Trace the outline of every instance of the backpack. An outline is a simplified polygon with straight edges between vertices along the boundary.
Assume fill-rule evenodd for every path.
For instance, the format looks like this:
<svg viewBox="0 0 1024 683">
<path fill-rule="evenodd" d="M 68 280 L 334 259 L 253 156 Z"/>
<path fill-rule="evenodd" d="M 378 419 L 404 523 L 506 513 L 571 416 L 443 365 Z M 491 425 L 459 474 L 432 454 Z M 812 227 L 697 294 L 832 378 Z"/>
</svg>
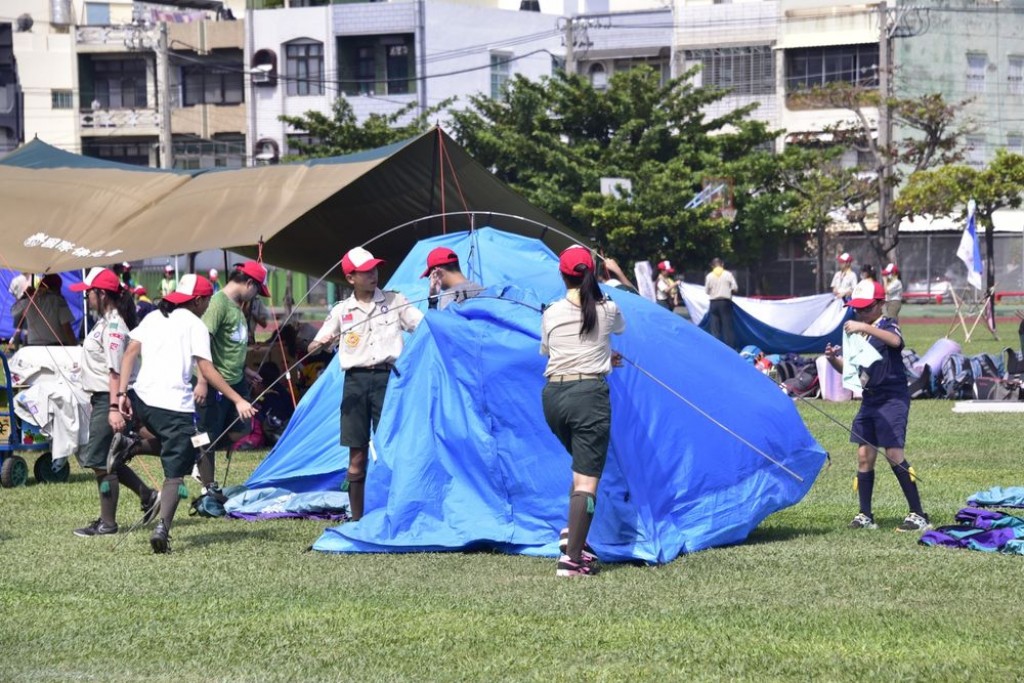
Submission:
<svg viewBox="0 0 1024 683">
<path fill-rule="evenodd" d="M 919 376 L 915 377 L 908 374 L 908 389 L 911 399 L 928 398 L 932 397 L 932 379 L 930 366 L 924 365 Z"/>
<path fill-rule="evenodd" d="M 975 380 L 982 377 L 999 378 L 1003 378 L 1003 364 L 1002 359 L 987 353 L 980 353 L 970 358 L 971 369 Z"/>
<path fill-rule="evenodd" d="M 798 374 L 799 367 L 794 360 L 783 360 L 775 365 L 778 376 L 779 382 L 784 382 L 795 377 Z"/>
<path fill-rule="evenodd" d="M 938 396 L 948 399 L 955 400 L 965 399 L 973 394 L 973 370 L 967 357 L 962 354 L 957 353 L 951 355 L 943 361 L 938 379 Z"/>
<path fill-rule="evenodd" d="M 1024 378 L 1024 356 L 1011 348 L 1007 347 L 1004 351 L 1006 358 L 1004 369 L 1007 378 L 1014 379 L 1020 379 Z"/>
<path fill-rule="evenodd" d="M 978 400 L 999 401 L 1016 401 L 1021 400 L 1021 381 L 1017 379 L 1005 379 L 998 377 L 981 376 L 974 379 L 974 398 Z"/>
<path fill-rule="evenodd" d="M 788 395 L 795 397 L 812 398 L 817 398 L 820 394 L 820 388 L 816 365 L 812 363 L 800 368 L 796 376 L 784 381 L 783 385 Z"/>
</svg>

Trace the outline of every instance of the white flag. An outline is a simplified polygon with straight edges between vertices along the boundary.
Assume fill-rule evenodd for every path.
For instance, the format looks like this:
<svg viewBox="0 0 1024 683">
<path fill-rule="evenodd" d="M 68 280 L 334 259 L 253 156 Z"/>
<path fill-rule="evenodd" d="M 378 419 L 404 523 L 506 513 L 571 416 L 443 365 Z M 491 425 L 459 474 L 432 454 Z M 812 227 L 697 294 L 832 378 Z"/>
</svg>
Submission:
<svg viewBox="0 0 1024 683">
<path fill-rule="evenodd" d="M 956 253 L 958 258 L 963 261 L 968 271 L 967 282 L 978 290 L 983 290 L 982 279 L 982 263 L 976 227 L 975 215 L 976 205 L 975 200 L 969 200 L 968 205 L 968 217 L 967 224 Z"/>
</svg>

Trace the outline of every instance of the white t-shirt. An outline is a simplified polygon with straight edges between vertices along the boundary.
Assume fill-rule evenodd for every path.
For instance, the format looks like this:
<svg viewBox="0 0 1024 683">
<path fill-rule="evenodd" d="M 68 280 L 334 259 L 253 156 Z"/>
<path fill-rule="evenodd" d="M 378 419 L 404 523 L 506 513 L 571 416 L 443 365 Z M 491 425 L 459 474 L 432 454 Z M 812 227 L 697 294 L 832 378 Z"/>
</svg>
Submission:
<svg viewBox="0 0 1024 683">
<path fill-rule="evenodd" d="M 542 318 L 541 343 L 541 354 L 550 356 L 544 376 L 576 374 L 607 374 L 612 370 L 610 334 L 622 334 L 625 328 L 625 322 L 616 304 L 609 299 L 597 305 L 597 326 L 582 339 L 579 334 L 582 320 L 582 312 L 580 306 L 565 299 L 561 299 L 545 309 Z"/>
<path fill-rule="evenodd" d="M 127 345 L 128 329 L 116 309 L 111 309 L 90 331 L 83 342 L 82 365 L 82 384 L 84 389 L 90 393 L 109 392 L 109 372 L 120 373 L 122 359 Z"/>
<path fill-rule="evenodd" d="M 167 318 L 158 310 L 146 316 L 138 326 L 130 332 L 130 339 L 141 343 L 142 362 L 134 387 L 137 394 L 147 405 L 172 411 L 192 413 L 195 409 L 191 381 L 194 358 L 211 359 L 209 331 L 200 319 L 187 309 L 177 308 Z"/>
</svg>

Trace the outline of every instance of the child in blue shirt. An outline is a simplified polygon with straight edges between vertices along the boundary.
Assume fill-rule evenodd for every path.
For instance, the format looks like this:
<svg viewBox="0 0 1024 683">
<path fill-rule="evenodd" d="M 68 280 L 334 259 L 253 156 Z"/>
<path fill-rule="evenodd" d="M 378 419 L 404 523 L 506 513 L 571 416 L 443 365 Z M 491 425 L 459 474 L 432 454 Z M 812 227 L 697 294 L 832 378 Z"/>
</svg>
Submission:
<svg viewBox="0 0 1024 683">
<path fill-rule="evenodd" d="M 927 513 L 923 511 L 913 471 L 905 457 L 904 450 L 910 400 L 906 376 L 901 354 L 904 344 L 897 321 L 883 316 L 885 290 L 882 284 L 871 280 L 865 280 L 857 284 L 847 305 L 855 310 L 856 319 L 844 323 L 845 334 L 862 334 L 882 357 L 869 366 L 858 368 L 863 386 L 863 401 L 851 429 L 851 442 L 858 445 L 858 463 L 857 486 L 860 510 L 849 526 L 856 529 L 877 529 L 871 506 L 874 482 L 874 468 L 879 447 L 883 449 L 909 505 L 910 512 L 896 530 L 911 532 L 932 529 Z M 833 367 L 842 374 L 844 362 L 841 356 L 841 347 L 827 345 L 824 353 Z"/>
</svg>

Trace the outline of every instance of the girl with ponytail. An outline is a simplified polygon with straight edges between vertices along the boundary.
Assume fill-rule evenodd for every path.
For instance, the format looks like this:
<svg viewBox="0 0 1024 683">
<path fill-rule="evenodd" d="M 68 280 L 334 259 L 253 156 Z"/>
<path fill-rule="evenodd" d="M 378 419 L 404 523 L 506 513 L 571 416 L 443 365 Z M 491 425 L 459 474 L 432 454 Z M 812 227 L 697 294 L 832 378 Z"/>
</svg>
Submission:
<svg viewBox="0 0 1024 683">
<path fill-rule="evenodd" d="M 598 558 L 586 542 L 594 511 L 597 488 L 606 460 L 610 437 L 611 413 L 609 390 L 606 375 L 621 364 L 621 356 L 611 349 L 610 335 L 624 332 L 625 323 L 617 305 L 604 296 L 598 284 L 593 257 L 588 249 L 576 245 L 563 251 L 559 258 L 559 269 L 566 288 L 566 296 L 545 309 L 542 318 L 541 353 L 549 357 L 545 373 L 547 382 L 541 395 L 546 422 L 572 457 L 572 487 L 569 503 L 568 526 L 561 533 L 559 543 L 561 552 L 555 575 L 564 577 L 591 576 L 598 572 Z"/>
</svg>

